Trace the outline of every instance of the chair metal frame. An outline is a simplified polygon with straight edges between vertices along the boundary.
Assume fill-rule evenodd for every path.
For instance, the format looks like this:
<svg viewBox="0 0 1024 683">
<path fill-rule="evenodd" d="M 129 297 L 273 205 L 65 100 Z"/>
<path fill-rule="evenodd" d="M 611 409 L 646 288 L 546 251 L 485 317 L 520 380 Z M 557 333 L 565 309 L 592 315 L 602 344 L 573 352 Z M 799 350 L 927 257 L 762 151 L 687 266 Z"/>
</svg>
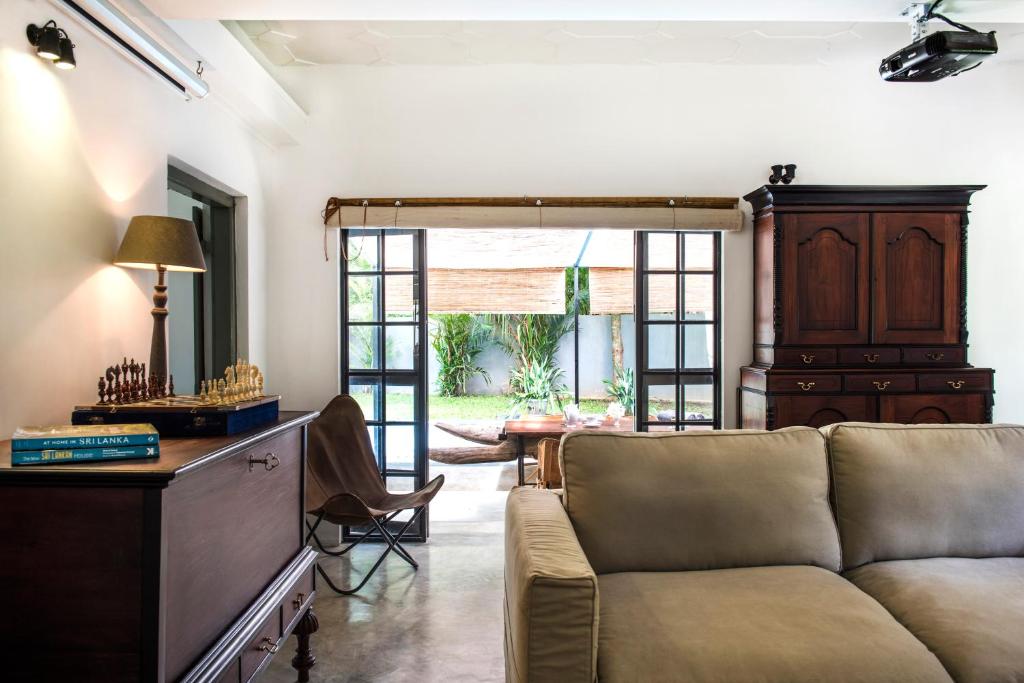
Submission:
<svg viewBox="0 0 1024 683">
<path fill-rule="evenodd" d="M 379 533 L 379 538 L 388 544 L 372 567 L 354 588 L 340 588 L 330 578 L 318 561 L 316 567 L 318 572 L 332 590 L 340 595 L 352 595 L 358 593 L 383 563 L 387 556 L 393 552 L 417 570 L 420 567 L 400 542 L 404 535 L 424 510 L 426 505 L 417 508 L 395 535 L 387 529 L 387 524 L 404 510 L 398 510 L 380 517 L 368 516 L 374 527 L 361 534 L 347 546 L 337 552 L 326 549 L 316 534 L 317 529 L 325 516 L 322 510 L 312 525 L 306 520 L 308 531 L 305 541 L 307 545 L 311 538 L 324 554 L 335 557 L 341 557 L 365 540 L 372 538 L 375 531 Z"/>
</svg>

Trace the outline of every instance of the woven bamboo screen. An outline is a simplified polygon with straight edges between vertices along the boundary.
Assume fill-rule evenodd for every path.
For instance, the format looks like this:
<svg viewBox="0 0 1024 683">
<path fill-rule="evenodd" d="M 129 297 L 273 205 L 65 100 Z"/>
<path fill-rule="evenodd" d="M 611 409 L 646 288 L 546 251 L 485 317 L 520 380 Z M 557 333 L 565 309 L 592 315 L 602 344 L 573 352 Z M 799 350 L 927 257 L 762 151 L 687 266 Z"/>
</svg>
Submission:
<svg viewBox="0 0 1024 683">
<path fill-rule="evenodd" d="M 592 314 L 630 314 L 634 312 L 634 271 L 627 268 L 603 268 L 591 267 L 590 272 L 590 305 Z M 714 298 L 713 275 L 686 275 L 684 310 L 688 319 L 711 319 L 713 314 Z M 648 311 L 653 314 L 675 313 L 678 276 L 672 273 L 648 275 L 647 286 Z"/>
<path fill-rule="evenodd" d="M 564 268 L 468 269 L 446 269 L 430 268 L 428 280 L 428 305 L 431 313 L 519 313 L 564 314 L 566 310 Z M 410 313 L 412 299 L 412 278 L 391 276 L 386 279 L 388 283 L 385 301 L 386 310 L 392 314 Z"/>
</svg>

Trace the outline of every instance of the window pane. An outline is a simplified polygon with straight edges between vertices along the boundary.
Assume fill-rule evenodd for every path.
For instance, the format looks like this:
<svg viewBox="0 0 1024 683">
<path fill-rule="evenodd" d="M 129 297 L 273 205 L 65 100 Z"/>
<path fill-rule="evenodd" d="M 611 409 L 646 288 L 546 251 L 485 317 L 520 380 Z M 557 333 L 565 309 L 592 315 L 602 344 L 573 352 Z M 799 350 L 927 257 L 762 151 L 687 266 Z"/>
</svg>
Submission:
<svg viewBox="0 0 1024 683">
<path fill-rule="evenodd" d="M 676 324 L 649 324 L 645 326 L 647 333 L 647 369 L 675 369 L 676 365 L 675 359 L 676 353 Z"/>
<path fill-rule="evenodd" d="M 646 270 L 670 270 L 675 271 L 677 267 L 676 250 L 678 236 L 674 233 L 647 233 L 646 238 L 647 245 L 646 264 Z"/>
<path fill-rule="evenodd" d="M 706 324 L 682 324 L 684 342 L 682 348 L 683 361 L 682 368 L 687 369 L 710 369 L 714 367 L 714 325 Z"/>
<path fill-rule="evenodd" d="M 390 370 L 414 370 L 415 347 L 417 328 L 413 326 L 386 326 L 386 368 Z"/>
<path fill-rule="evenodd" d="M 380 369 L 379 336 L 380 325 L 354 325 L 349 327 L 349 364 L 351 369 Z"/>
<path fill-rule="evenodd" d="M 645 275 L 646 287 L 646 315 L 648 320 L 672 320 L 676 319 L 677 283 L 678 279 L 675 274 L 657 274 L 653 275 Z"/>
<path fill-rule="evenodd" d="M 645 382 L 647 394 L 647 404 L 645 412 L 647 421 L 661 423 L 673 423 L 676 415 L 676 400 L 677 388 L 674 377 L 646 377 Z"/>
<path fill-rule="evenodd" d="M 684 419 L 688 421 L 697 420 L 714 420 L 714 386 L 710 375 L 705 378 L 688 378 L 688 383 L 683 388 L 685 411 Z"/>
<path fill-rule="evenodd" d="M 384 239 L 385 267 L 387 271 L 403 270 L 407 271 L 413 270 L 415 241 L 415 235 L 411 233 L 396 233 L 386 230 Z"/>
<path fill-rule="evenodd" d="M 416 291 L 416 276 L 410 275 L 389 275 L 384 277 L 386 317 L 387 321 L 415 321 L 418 308 L 415 301 Z"/>
<path fill-rule="evenodd" d="M 380 316 L 379 310 L 380 306 L 379 296 L 380 276 L 361 276 L 353 275 L 348 277 L 348 320 L 356 322 L 380 321 Z"/>
<path fill-rule="evenodd" d="M 379 270 L 378 239 L 377 235 L 357 235 L 349 234 L 346 246 L 346 251 L 342 258 L 347 257 L 349 272 L 370 271 Z"/>
<path fill-rule="evenodd" d="M 413 470 L 415 443 L 415 426 L 404 426 L 386 425 L 385 429 L 386 437 L 386 467 L 390 469 Z"/>
<path fill-rule="evenodd" d="M 414 387 L 410 385 L 404 385 L 388 383 L 387 388 L 387 402 L 386 407 L 387 417 L 387 421 L 408 421 L 410 422 L 414 420 Z"/>
<path fill-rule="evenodd" d="M 375 426 L 368 426 L 368 430 L 378 469 L 382 468 L 383 464 L 381 457 L 382 450 L 381 447 L 381 440 L 382 428 L 379 426 L 373 425 Z"/>
<path fill-rule="evenodd" d="M 712 320 L 714 311 L 714 275 L 684 275 L 684 320 Z"/>
<path fill-rule="evenodd" d="M 712 271 L 714 267 L 714 234 L 689 233 L 685 235 L 684 252 L 685 261 L 684 270 L 701 270 Z"/>
<path fill-rule="evenodd" d="M 378 411 L 380 392 L 380 380 L 376 378 L 349 377 L 350 394 L 361 407 L 365 421 L 376 421 L 381 418 Z"/>
</svg>

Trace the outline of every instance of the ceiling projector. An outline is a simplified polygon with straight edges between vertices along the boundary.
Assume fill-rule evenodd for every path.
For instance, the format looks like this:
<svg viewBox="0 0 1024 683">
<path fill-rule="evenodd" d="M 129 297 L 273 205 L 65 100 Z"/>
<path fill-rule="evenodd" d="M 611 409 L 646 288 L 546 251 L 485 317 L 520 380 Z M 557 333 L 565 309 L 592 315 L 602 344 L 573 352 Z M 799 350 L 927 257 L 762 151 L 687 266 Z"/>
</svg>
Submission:
<svg viewBox="0 0 1024 683">
<path fill-rule="evenodd" d="M 984 59 L 996 53 L 998 49 L 994 31 L 984 33 L 953 21 L 935 11 L 943 0 L 933 3 L 914 3 L 903 13 L 910 17 L 914 42 L 884 59 L 879 66 L 879 72 L 884 80 L 898 82 L 930 82 L 957 75 L 979 66 Z M 933 18 L 939 19 L 961 30 L 958 31 L 942 31 L 927 36 L 927 22 Z"/>
</svg>

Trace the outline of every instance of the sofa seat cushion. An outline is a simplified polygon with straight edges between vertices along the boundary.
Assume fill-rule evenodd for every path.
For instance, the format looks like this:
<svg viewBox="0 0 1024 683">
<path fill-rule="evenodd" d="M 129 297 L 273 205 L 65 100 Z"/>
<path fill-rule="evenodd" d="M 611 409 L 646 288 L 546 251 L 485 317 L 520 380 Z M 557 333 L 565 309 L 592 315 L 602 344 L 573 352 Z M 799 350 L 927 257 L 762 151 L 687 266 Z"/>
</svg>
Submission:
<svg viewBox="0 0 1024 683">
<path fill-rule="evenodd" d="M 598 679 L 603 683 L 623 681 L 672 681 L 732 683 L 872 682 L 912 683 L 951 680 L 937 659 L 878 603 L 837 574 L 810 566 L 780 566 L 679 572 L 599 574 L 600 614 L 598 637 Z"/>
<path fill-rule="evenodd" d="M 937 558 L 931 559 L 884 562 L 864 566 L 850 572 L 848 576 L 856 585 L 876 599 L 933 652 L 959 683 L 990 683 L 1006 681 L 1024 681 L 1024 558 Z"/>
</svg>

